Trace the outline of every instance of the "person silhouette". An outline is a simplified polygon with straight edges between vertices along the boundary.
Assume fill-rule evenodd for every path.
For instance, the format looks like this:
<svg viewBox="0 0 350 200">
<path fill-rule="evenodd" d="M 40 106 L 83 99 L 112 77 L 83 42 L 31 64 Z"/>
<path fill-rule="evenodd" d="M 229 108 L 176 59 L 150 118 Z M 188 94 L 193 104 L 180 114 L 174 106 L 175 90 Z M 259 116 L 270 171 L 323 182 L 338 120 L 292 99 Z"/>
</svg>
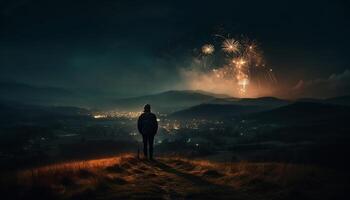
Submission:
<svg viewBox="0 0 350 200">
<path fill-rule="evenodd" d="M 149 159 L 153 161 L 153 149 L 154 137 L 156 134 L 158 129 L 158 125 L 157 118 L 155 114 L 151 112 L 151 107 L 149 104 L 144 105 L 144 109 L 143 113 L 139 116 L 138 121 L 138 130 L 141 135 L 142 135 L 143 141 L 143 152 L 146 159 L 148 156 L 148 148 L 147 148 L 149 145 Z"/>
</svg>

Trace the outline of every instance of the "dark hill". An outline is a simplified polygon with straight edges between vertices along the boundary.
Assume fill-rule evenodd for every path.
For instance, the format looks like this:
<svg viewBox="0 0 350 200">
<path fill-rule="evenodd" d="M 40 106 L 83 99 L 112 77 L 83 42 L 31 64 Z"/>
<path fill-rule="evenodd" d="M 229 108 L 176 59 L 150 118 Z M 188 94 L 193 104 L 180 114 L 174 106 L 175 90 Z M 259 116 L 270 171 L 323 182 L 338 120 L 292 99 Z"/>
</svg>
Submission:
<svg viewBox="0 0 350 200">
<path fill-rule="evenodd" d="M 121 99 L 114 101 L 114 108 L 121 110 L 129 110 L 138 111 L 142 110 L 143 105 L 148 103 L 152 105 L 154 111 L 163 112 L 167 113 L 176 111 L 190 107 L 196 105 L 210 101 L 217 97 L 208 94 L 204 94 L 200 92 L 196 91 L 168 91 L 166 92 L 156 94 L 130 98 Z"/>
<path fill-rule="evenodd" d="M 60 106 L 46 106 L 32 105 L 9 102 L 4 102 L 3 100 L 0 104 L 0 111 L 1 109 L 0 118 L 0 124 L 4 125 L 8 125 L 12 123 L 31 122 L 38 120 L 50 120 L 61 119 L 87 117 L 91 117 L 90 111 L 85 109 L 76 107 Z"/>
<path fill-rule="evenodd" d="M 329 104 L 312 102 L 297 102 L 292 104 L 271 110 L 251 115 L 250 117 L 259 120 L 264 121 L 287 122 L 293 123 L 303 121 L 305 122 L 310 121 L 337 120 L 342 120 L 347 119 L 350 115 L 350 107 L 338 105 Z"/>
<path fill-rule="evenodd" d="M 218 104 L 230 104 L 234 105 L 251 106 L 260 106 L 269 107 L 273 108 L 282 106 L 286 105 L 290 103 L 290 101 L 277 98 L 273 97 L 261 97 L 257 98 L 227 98 L 215 99 L 209 103 Z"/>
<path fill-rule="evenodd" d="M 339 105 L 343 105 L 350 106 L 350 95 L 346 95 L 348 96 L 342 96 L 331 98 L 325 100 L 325 102 Z"/>
<path fill-rule="evenodd" d="M 181 119 L 188 119 L 192 118 L 201 119 L 218 119 L 227 118 L 246 114 L 260 111 L 265 110 L 265 108 L 260 106 L 243 106 L 239 105 L 223 104 L 202 104 L 200 105 L 194 106 L 190 108 L 176 112 L 172 114 L 169 116 L 170 118 Z"/>
<path fill-rule="evenodd" d="M 44 87 L 34 86 L 26 84 L 13 82 L 0 82 L 0 99 L 10 101 L 16 101 L 27 104 L 36 104 L 49 105 L 58 104 L 62 105 L 62 102 L 66 102 L 68 98 L 72 98 L 74 95 L 72 92 L 61 88 L 53 87 Z"/>
</svg>

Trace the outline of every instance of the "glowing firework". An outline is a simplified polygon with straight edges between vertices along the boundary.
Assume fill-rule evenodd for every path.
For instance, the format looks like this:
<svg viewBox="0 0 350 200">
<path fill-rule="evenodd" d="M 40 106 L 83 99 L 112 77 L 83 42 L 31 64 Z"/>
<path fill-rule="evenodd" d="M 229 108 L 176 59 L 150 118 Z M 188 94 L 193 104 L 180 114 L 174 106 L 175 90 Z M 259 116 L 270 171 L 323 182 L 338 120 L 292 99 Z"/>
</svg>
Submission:
<svg viewBox="0 0 350 200">
<path fill-rule="evenodd" d="M 225 39 L 222 45 L 222 50 L 227 53 L 235 53 L 239 51 L 239 45 L 238 41 L 237 41 L 233 39 Z"/>
<path fill-rule="evenodd" d="M 237 85 L 239 86 L 239 92 L 242 96 L 243 95 L 246 93 L 247 87 L 249 83 L 249 67 L 250 67 L 248 62 L 249 61 L 249 57 L 248 60 L 241 57 L 237 57 L 239 58 L 234 58 L 232 61 L 232 63 L 234 67 L 235 73 L 235 77 L 237 81 Z"/>
<path fill-rule="evenodd" d="M 239 59 L 234 59 L 233 58 L 232 63 L 236 65 L 237 68 L 240 68 L 245 65 L 247 61 L 246 60 L 242 58 L 237 58 Z"/>
<path fill-rule="evenodd" d="M 238 85 L 240 86 L 240 91 L 243 95 L 246 91 L 247 86 L 249 83 L 249 79 L 247 78 L 242 78 L 242 79 L 238 81 Z"/>
<path fill-rule="evenodd" d="M 209 44 L 205 44 L 207 45 L 203 45 L 202 48 L 202 53 L 206 55 L 211 55 L 214 51 L 215 50 L 213 45 Z"/>
<path fill-rule="evenodd" d="M 261 91 L 260 83 L 276 83 L 277 79 L 269 68 L 267 68 L 263 62 L 262 54 L 256 42 L 248 39 L 240 37 L 238 41 L 232 38 L 219 35 L 214 35 L 222 39 L 221 50 L 225 53 L 223 62 L 217 62 L 217 56 L 223 56 L 223 54 L 214 54 L 215 50 L 213 44 L 204 44 L 201 49 L 200 59 L 203 66 L 199 74 L 193 74 L 201 81 L 193 81 L 194 87 L 204 89 L 212 90 L 215 88 L 228 91 L 232 94 L 233 93 L 241 96 L 250 95 L 253 93 L 258 93 Z"/>
</svg>

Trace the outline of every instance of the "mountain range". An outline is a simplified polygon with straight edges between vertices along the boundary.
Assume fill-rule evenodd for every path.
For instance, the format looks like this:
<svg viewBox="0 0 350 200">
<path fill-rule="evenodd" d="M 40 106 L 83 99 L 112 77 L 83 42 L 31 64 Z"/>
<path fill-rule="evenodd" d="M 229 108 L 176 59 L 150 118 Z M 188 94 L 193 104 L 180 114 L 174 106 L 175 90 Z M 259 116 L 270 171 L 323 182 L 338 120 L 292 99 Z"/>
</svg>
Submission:
<svg viewBox="0 0 350 200">
<path fill-rule="evenodd" d="M 180 91 L 173 90 L 155 94 L 129 98 L 118 99 L 112 102 L 112 107 L 121 110 L 125 110 L 138 111 L 142 110 L 145 104 L 150 104 L 155 112 L 169 113 L 195 106 L 202 103 L 209 102 L 221 97 L 227 98 L 227 96 L 214 94 L 200 91 L 196 91 L 186 90 Z"/>
<path fill-rule="evenodd" d="M 193 90 L 172 90 L 148 95 L 133 97 L 117 99 L 111 97 L 97 100 L 92 103 L 93 107 L 109 110 L 113 109 L 123 111 L 142 111 L 144 104 L 151 104 L 153 111 L 159 113 L 165 113 L 174 118 L 232 117 L 233 116 L 243 115 L 282 108 L 296 103 L 300 103 L 329 104 L 344 106 L 350 106 L 350 95 L 325 99 L 298 99 L 293 101 L 281 99 L 274 97 L 246 98 L 236 98 L 221 94 L 216 94 L 203 91 Z M 71 106 L 84 107 L 89 100 L 86 95 L 77 94 L 72 91 L 60 88 L 52 87 L 39 87 L 25 84 L 8 82 L 0 82 L 0 101 L 18 102 L 20 104 L 30 105 L 61 106 Z M 296 104 L 300 106 L 303 104 Z"/>
</svg>

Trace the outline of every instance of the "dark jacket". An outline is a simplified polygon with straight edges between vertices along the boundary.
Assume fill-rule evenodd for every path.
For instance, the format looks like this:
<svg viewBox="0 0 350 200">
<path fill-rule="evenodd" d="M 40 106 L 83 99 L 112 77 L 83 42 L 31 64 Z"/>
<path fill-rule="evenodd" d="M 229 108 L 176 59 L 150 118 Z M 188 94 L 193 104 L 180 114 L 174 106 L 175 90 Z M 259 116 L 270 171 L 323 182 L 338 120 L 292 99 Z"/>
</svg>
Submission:
<svg viewBox="0 0 350 200">
<path fill-rule="evenodd" d="M 157 132 L 158 128 L 158 124 L 157 120 L 156 115 L 150 112 L 145 112 L 141 114 L 138 120 L 138 131 L 143 135 L 155 135 Z"/>
</svg>

